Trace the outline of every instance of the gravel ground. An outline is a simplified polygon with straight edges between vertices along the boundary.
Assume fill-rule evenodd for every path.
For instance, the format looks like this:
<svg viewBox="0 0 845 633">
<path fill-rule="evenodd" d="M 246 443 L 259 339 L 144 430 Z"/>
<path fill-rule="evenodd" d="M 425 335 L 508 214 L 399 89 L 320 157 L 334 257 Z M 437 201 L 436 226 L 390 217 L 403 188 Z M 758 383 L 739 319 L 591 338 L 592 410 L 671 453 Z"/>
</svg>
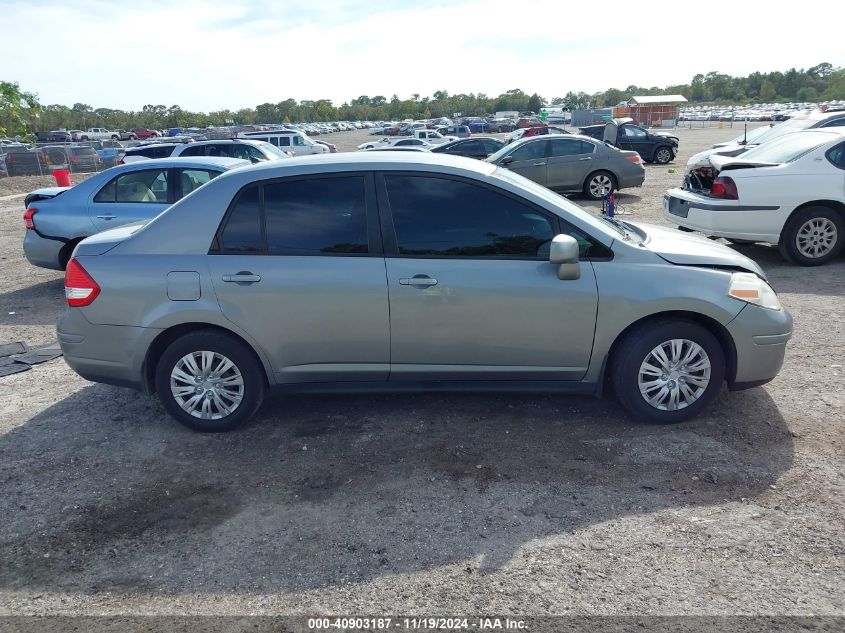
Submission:
<svg viewBox="0 0 845 633">
<path fill-rule="evenodd" d="M 816 270 L 787 266 L 772 247 L 752 246 L 741 249 L 763 265 L 796 323 L 780 377 L 765 387 L 724 395 L 705 417 L 673 427 L 634 424 L 611 399 L 526 395 L 272 396 L 254 421 L 238 432 L 213 436 L 191 433 L 168 419 L 155 399 L 124 389 L 87 383 L 57 359 L 0 382 L 0 614 L 311 614 L 315 613 L 518 614 L 845 614 L 845 475 L 843 471 L 845 326 L 842 316 L 845 260 Z M 61 274 L 29 266 L 22 255 L 22 200 L 2 197 L 34 186 L 0 180 L 0 342 L 50 343 L 63 302 Z M 662 191 L 678 183 L 688 155 L 739 133 L 738 129 L 680 129 L 681 155 L 671 166 L 648 166 L 645 186 L 619 195 L 633 219 L 659 222 Z M 367 134 L 358 132 L 327 136 L 343 150 L 354 148 Z"/>
</svg>

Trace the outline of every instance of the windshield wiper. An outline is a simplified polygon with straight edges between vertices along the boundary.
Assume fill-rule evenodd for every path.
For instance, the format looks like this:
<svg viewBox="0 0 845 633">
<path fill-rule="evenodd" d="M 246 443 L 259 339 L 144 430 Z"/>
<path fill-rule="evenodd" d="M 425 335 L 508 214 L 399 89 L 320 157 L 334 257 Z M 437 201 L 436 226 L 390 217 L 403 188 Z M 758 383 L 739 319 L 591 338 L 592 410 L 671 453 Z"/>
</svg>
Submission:
<svg viewBox="0 0 845 633">
<path fill-rule="evenodd" d="M 598 217 L 606 222 L 612 226 L 621 233 L 626 241 L 631 241 L 630 231 L 624 223 L 617 220 L 604 214 L 600 214 Z"/>
</svg>

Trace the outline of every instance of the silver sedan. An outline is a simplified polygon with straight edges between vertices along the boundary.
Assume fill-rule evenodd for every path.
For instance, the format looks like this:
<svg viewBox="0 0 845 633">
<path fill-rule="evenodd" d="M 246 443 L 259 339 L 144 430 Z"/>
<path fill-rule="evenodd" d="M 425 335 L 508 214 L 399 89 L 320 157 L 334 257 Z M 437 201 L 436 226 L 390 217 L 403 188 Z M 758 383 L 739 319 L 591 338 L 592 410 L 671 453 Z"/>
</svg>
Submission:
<svg viewBox="0 0 845 633">
<path fill-rule="evenodd" d="M 600 395 L 608 378 L 620 402 L 636 417 L 657 422 L 675 422 L 695 416 L 716 399 L 725 381 L 732 390 L 752 387 L 771 380 L 780 369 L 793 324 L 755 262 L 713 241 L 669 229 L 600 219 L 536 183 L 485 162 L 424 152 L 375 152 L 298 158 L 234 170 L 215 179 L 141 228 L 131 226 L 104 232 L 79 243 L 66 271 L 67 308 L 57 327 L 66 362 L 85 379 L 156 392 L 167 411 L 181 423 L 204 432 L 235 428 L 258 411 L 267 388 L 330 391 L 519 389 Z"/>
<path fill-rule="evenodd" d="M 619 189 L 641 186 L 645 178 L 645 170 L 638 152 L 623 151 L 584 135 L 566 135 L 558 137 L 539 136 L 521 140 L 507 145 L 486 159 L 490 163 L 505 167 L 537 183 L 559 192 L 581 192 L 590 199 L 598 200 Z"/>
</svg>

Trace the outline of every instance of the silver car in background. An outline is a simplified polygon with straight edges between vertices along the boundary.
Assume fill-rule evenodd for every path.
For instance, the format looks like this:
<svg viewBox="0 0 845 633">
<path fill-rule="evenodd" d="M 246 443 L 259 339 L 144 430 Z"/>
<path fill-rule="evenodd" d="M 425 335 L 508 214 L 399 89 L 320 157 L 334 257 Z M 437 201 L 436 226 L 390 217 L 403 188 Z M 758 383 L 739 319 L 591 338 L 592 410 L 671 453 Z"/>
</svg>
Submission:
<svg viewBox="0 0 845 633">
<path fill-rule="evenodd" d="M 716 397 L 725 381 L 732 390 L 752 387 L 770 381 L 780 369 L 793 323 L 754 261 L 709 240 L 669 229 L 596 218 L 561 196 L 506 169 L 473 159 L 413 152 L 377 152 L 299 158 L 238 169 L 218 177 L 141 228 L 133 225 L 105 232 L 79 243 L 68 266 L 65 283 L 68 308 L 58 323 L 58 335 L 66 362 L 85 379 L 155 392 L 168 412 L 181 423 L 202 431 L 223 431 L 241 424 L 258 410 L 269 385 L 296 391 L 459 390 L 533 390 L 600 395 L 608 382 L 623 405 L 637 417 L 656 422 L 678 422 L 700 413 Z"/>
<path fill-rule="evenodd" d="M 83 239 L 101 231 L 126 224 L 149 220 L 175 202 L 229 169 L 249 165 L 247 160 L 228 158 L 197 157 L 143 161 L 117 166 L 99 173 L 72 187 L 48 187 L 30 192 L 25 199 L 24 221 L 26 226 L 23 248 L 27 260 L 33 265 L 51 269 L 64 270 L 76 245 Z"/>
<path fill-rule="evenodd" d="M 600 200 L 615 190 L 641 186 L 645 178 L 645 171 L 639 153 L 632 151 L 625 151 L 584 135 L 571 135 L 551 136 L 546 135 L 523 139 L 507 145 L 486 159 L 490 163 L 507 168 L 539 184 L 560 192 L 581 192 L 590 199 Z"/>
</svg>

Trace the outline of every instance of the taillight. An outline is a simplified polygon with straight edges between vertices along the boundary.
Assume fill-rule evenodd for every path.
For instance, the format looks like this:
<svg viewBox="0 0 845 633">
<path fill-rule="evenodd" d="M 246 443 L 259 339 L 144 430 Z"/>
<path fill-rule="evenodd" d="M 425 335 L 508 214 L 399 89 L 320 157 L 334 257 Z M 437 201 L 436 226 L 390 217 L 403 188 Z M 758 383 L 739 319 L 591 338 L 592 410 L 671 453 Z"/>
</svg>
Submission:
<svg viewBox="0 0 845 633">
<path fill-rule="evenodd" d="M 629 155 L 624 158 L 629 161 L 637 164 L 641 164 L 641 158 L 639 154 L 634 154 L 636 155 Z"/>
<path fill-rule="evenodd" d="M 732 178 L 724 176 L 718 176 L 714 181 L 711 187 L 710 196 L 716 198 L 738 200 L 738 193 L 736 185 Z"/>
<path fill-rule="evenodd" d="M 25 224 L 26 229 L 34 229 L 34 221 L 33 217 L 38 210 L 35 208 L 27 208 L 25 212 L 23 217 Z"/>
<path fill-rule="evenodd" d="M 69 261 L 66 269 L 65 284 L 65 293 L 68 306 L 73 307 L 82 307 L 90 305 L 100 293 L 100 287 L 75 258 Z"/>
</svg>

